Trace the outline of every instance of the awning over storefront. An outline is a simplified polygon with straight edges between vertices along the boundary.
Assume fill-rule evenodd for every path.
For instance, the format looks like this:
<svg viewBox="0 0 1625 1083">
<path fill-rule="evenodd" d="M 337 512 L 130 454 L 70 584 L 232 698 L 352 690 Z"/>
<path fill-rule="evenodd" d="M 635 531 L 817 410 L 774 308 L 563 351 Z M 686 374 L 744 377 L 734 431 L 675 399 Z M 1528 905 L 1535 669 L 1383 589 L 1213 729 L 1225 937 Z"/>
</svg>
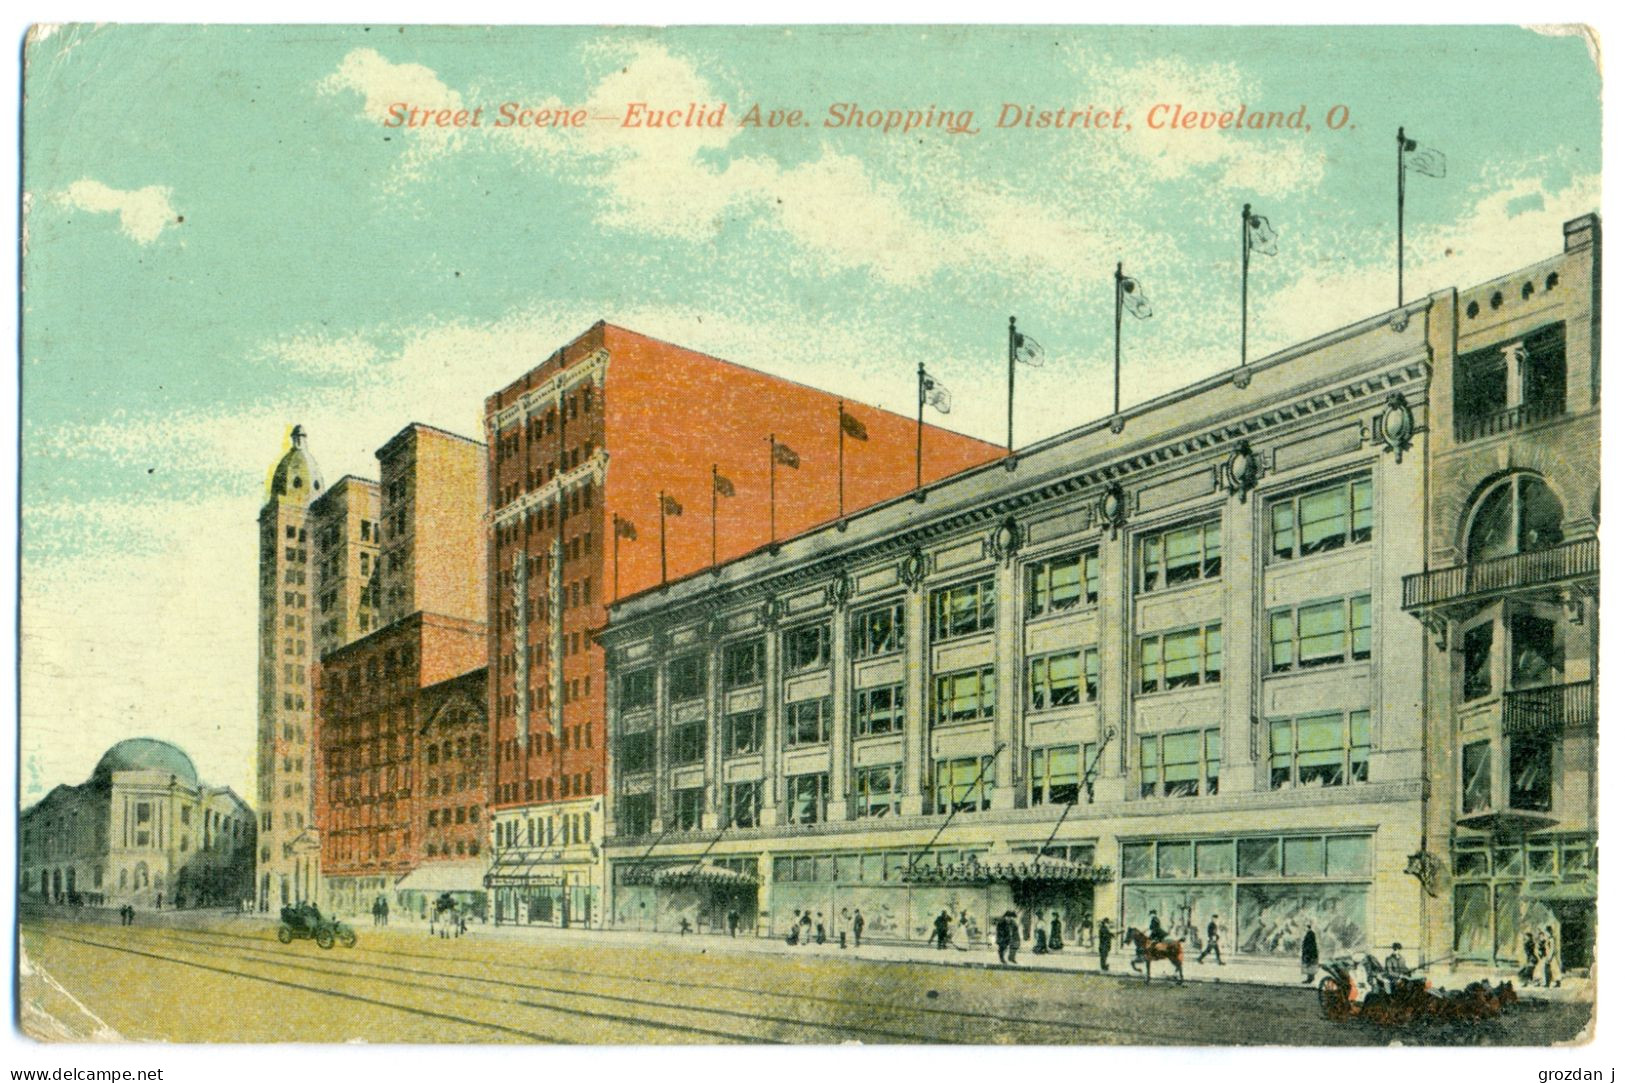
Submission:
<svg viewBox="0 0 1625 1083">
<path fill-rule="evenodd" d="M 672 887 L 690 885 L 733 886 L 755 886 L 759 882 L 753 875 L 705 863 L 691 863 L 677 866 L 669 866 L 657 869 L 633 868 L 626 873 L 622 882 L 628 884 L 651 884 L 661 887 Z"/>
<path fill-rule="evenodd" d="M 558 853 L 507 853 L 498 855 L 484 876 L 484 887 L 562 886 L 564 882 L 563 872 L 559 867 Z"/>
<path fill-rule="evenodd" d="M 1596 881 L 1591 879 L 1563 882 L 1541 882 L 1532 884 L 1523 891 L 1523 899 L 1547 902 L 1595 902 L 1597 894 Z"/>
<path fill-rule="evenodd" d="M 1051 856 L 1012 855 L 1010 859 L 990 862 L 971 861 L 939 866 L 916 865 L 904 878 L 908 882 L 921 884 L 1022 883 L 1106 883 L 1114 879 L 1114 870 L 1108 866 L 1087 866 Z"/>
<path fill-rule="evenodd" d="M 430 862 L 416 868 L 396 882 L 393 889 L 399 892 L 412 891 L 436 894 L 444 892 L 482 892 L 484 887 L 483 879 L 486 872 L 486 863 L 482 860 L 454 862 Z"/>
</svg>

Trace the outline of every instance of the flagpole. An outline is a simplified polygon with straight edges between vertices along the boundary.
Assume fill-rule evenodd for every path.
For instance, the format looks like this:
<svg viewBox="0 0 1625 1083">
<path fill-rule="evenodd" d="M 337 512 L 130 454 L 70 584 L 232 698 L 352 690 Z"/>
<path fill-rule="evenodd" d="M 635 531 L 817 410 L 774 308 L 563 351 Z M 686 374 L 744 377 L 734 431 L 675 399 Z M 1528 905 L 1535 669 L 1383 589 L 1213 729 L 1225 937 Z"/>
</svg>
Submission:
<svg viewBox="0 0 1625 1083">
<path fill-rule="evenodd" d="M 711 563 L 713 570 L 717 564 L 717 547 L 718 465 L 714 463 L 712 469 L 712 475 L 713 483 L 711 489 Z"/>
<path fill-rule="evenodd" d="M 770 434 L 770 546 L 776 542 L 776 434 Z"/>
<path fill-rule="evenodd" d="M 838 518 L 844 518 L 844 446 L 845 426 L 844 401 L 838 401 Z"/>
<path fill-rule="evenodd" d="M 1249 235 L 1250 215 L 1250 204 L 1244 204 L 1242 216 L 1241 246 L 1242 250 L 1241 303 L 1241 363 L 1244 367 L 1247 362 L 1248 281 L 1250 254 L 1250 239 Z"/>
<path fill-rule="evenodd" d="M 660 542 L 661 564 L 661 585 L 665 585 L 667 581 L 666 517 L 666 498 L 665 491 L 660 491 Z"/>
<path fill-rule="evenodd" d="M 1403 275 L 1404 271 L 1404 215 L 1405 169 L 1404 156 L 1406 139 L 1403 127 L 1399 127 L 1397 135 L 1396 162 L 1397 186 L 1397 288 L 1398 298 L 1396 307 L 1404 307 Z"/>
<path fill-rule="evenodd" d="M 612 590 L 615 600 L 619 600 L 618 558 L 619 544 L 621 536 L 619 516 L 617 512 L 613 516 L 612 530 L 613 536 L 612 579 L 613 585 Z"/>
<path fill-rule="evenodd" d="M 1121 260 L 1116 265 L 1114 284 L 1114 300 L 1115 304 L 1114 325 L 1114 416 L 1120 412 L 1120 363 L 1121 341 L 1123 277 Z"/>
<path fill-rule="evenodd" d="M 1015 386 L 1016 346 L 1016 318 L 1013 314 L 1009 319 L 1008 344 L 1008 391 L 1007 414 L 1007 454 L 1013 453 L 1013 421 Z"/>
<path fill-rule="evenodd" d="M 923 409 L 925 401 L 925 373 L 923 362 L 918 364 L 917 387 L 917 429 L 916 452 L 916 492 L 922 488 L 923 466 Z"/>
</svg>

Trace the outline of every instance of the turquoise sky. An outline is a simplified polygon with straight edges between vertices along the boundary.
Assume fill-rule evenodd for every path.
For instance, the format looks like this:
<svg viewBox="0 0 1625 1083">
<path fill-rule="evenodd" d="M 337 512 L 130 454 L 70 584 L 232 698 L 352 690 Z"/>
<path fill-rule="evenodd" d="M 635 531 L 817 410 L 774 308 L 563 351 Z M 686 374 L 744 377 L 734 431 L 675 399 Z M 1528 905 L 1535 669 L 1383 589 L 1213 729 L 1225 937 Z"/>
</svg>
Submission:
<svg viewBox="0 0 1625 1083">
<path fill-rule="evenodd" d="M 1448 157 L 1447 177 L 1410 179 L 1408 293 L 1472 283 L 1557 251 L 1562 220 L 1599 207 L 1600 79 L 1583 37 L 1514 29 L 582 29 L 106 27 L 60 29 L 26 48 L 24 384 L 24 801 L 85 773 L 111 741 L 139 733 L 178 740 L 207 776 L 250 792 L 254 719 L 254 515 L 288 424 L 304 422 L 326 476 L 375 471 L 371 451 L 411 419 L 477 434 L 482 397 L 599 318 L 910 412 L 915 362 L 924 360 L 955 393 L 954 427 L 1003 440 L 1003 331 L 1010 313 L 1048 350 L 1046 367 L 1022 372 L 1016 438 L 1024 444 L 1109 410 L 1113 262 L 1139 278 L 1157 314 L 1125 329 L 1124 398 L 1131 403 L 1237 363 L 1239 206 L 1250 201 L 1280 232 L 1279 256 L 1255 258 L 1252 291 L 1254 357 L 1393 305 L 1395 126 Z M 437 106 L 569 105 L 618 116 L 629 102 L 727 104 L 731 125 L 721 130 L 628 131 L 603 122 L 578 132 L 398 131 L 382 125 L 391 101 Z M 1151 132 L 1144 119 L 1153 104 L 1304 111 L 1310 131 Z M 849 101 L 866 109 L 975 110 L 980 135 L 824 129 L 828 106 Z M 996 131 L 1002 103 L 1123 109 L 1132 131 Z M 751 103 L 804 110 L 809 127 L 768 131 L 732 125 Z M 1326 112 L 1339 104 L 1351 123 L 1329 132 Z"/>
</svg>

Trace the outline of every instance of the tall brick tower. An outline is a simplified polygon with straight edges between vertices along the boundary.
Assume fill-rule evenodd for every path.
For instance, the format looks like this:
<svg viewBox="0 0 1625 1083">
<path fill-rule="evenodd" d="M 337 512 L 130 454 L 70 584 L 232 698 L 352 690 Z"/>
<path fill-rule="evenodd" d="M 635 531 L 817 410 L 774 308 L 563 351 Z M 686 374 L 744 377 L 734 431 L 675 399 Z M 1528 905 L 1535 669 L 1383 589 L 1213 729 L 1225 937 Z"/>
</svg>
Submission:
<svg viewBox="0 0 1625 1083">
<path fill-rule="evenodd" d="M 292 427 L 288 448 L 272 470 L 260 516 L 259 578 L 257 772 L 258 850 L 256 856 L 256 903 L 262 911 L 316 896 L 318 867 L 313 815 L 312 702 L 309 671 L 316 660 L 311 602 L 312 581 L 310 503 L 320 495 L 323 484 L 302 426 Z"/>
</svg>

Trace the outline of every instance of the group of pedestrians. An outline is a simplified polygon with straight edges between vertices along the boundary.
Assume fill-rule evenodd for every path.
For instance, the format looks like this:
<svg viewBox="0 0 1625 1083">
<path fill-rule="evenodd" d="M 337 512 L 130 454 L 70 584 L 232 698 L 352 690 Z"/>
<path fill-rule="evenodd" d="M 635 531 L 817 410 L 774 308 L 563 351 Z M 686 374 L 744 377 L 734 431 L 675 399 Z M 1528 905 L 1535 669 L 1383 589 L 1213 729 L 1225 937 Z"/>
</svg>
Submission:
<svg viewBox="0 0 1625 1083">
<path fill-rule="evenodd" d="M 372 905 L 373 926 L 387 926 L 389 918 L 389 905 L 386 898 L 380 894 Z"/>
<path fill-rule="evenodd" d="M 795 909 L 786 941 L 790 946 L 823 945 L 831 941 L 831 931 L 827 928 L 823 912 Z M 849 929 L 853 948 L 861 947 L 867 922 L 860 908 L 856 908 L 849 913 L 844 908 L 840 917 Z M 738 914 L 731 911 L 727 917 L 730 936 L 736 935 L 738 926 Z M 835 930 L 834 937 L 842 948 L 847 947 L 847 928 Z"/>
<path fill-rule="evenodd" d="M 1549 924 L 1541 929 L 1524 929 L 1522 947 L 1526 965 L 1519 971 L 1520 982 L 1525 986 L 1539 984 L 1544 987 L 1561 986 L 1561 968 L 1558 962 L 1559 942 L 1555 927 Z"/>
</svg>

